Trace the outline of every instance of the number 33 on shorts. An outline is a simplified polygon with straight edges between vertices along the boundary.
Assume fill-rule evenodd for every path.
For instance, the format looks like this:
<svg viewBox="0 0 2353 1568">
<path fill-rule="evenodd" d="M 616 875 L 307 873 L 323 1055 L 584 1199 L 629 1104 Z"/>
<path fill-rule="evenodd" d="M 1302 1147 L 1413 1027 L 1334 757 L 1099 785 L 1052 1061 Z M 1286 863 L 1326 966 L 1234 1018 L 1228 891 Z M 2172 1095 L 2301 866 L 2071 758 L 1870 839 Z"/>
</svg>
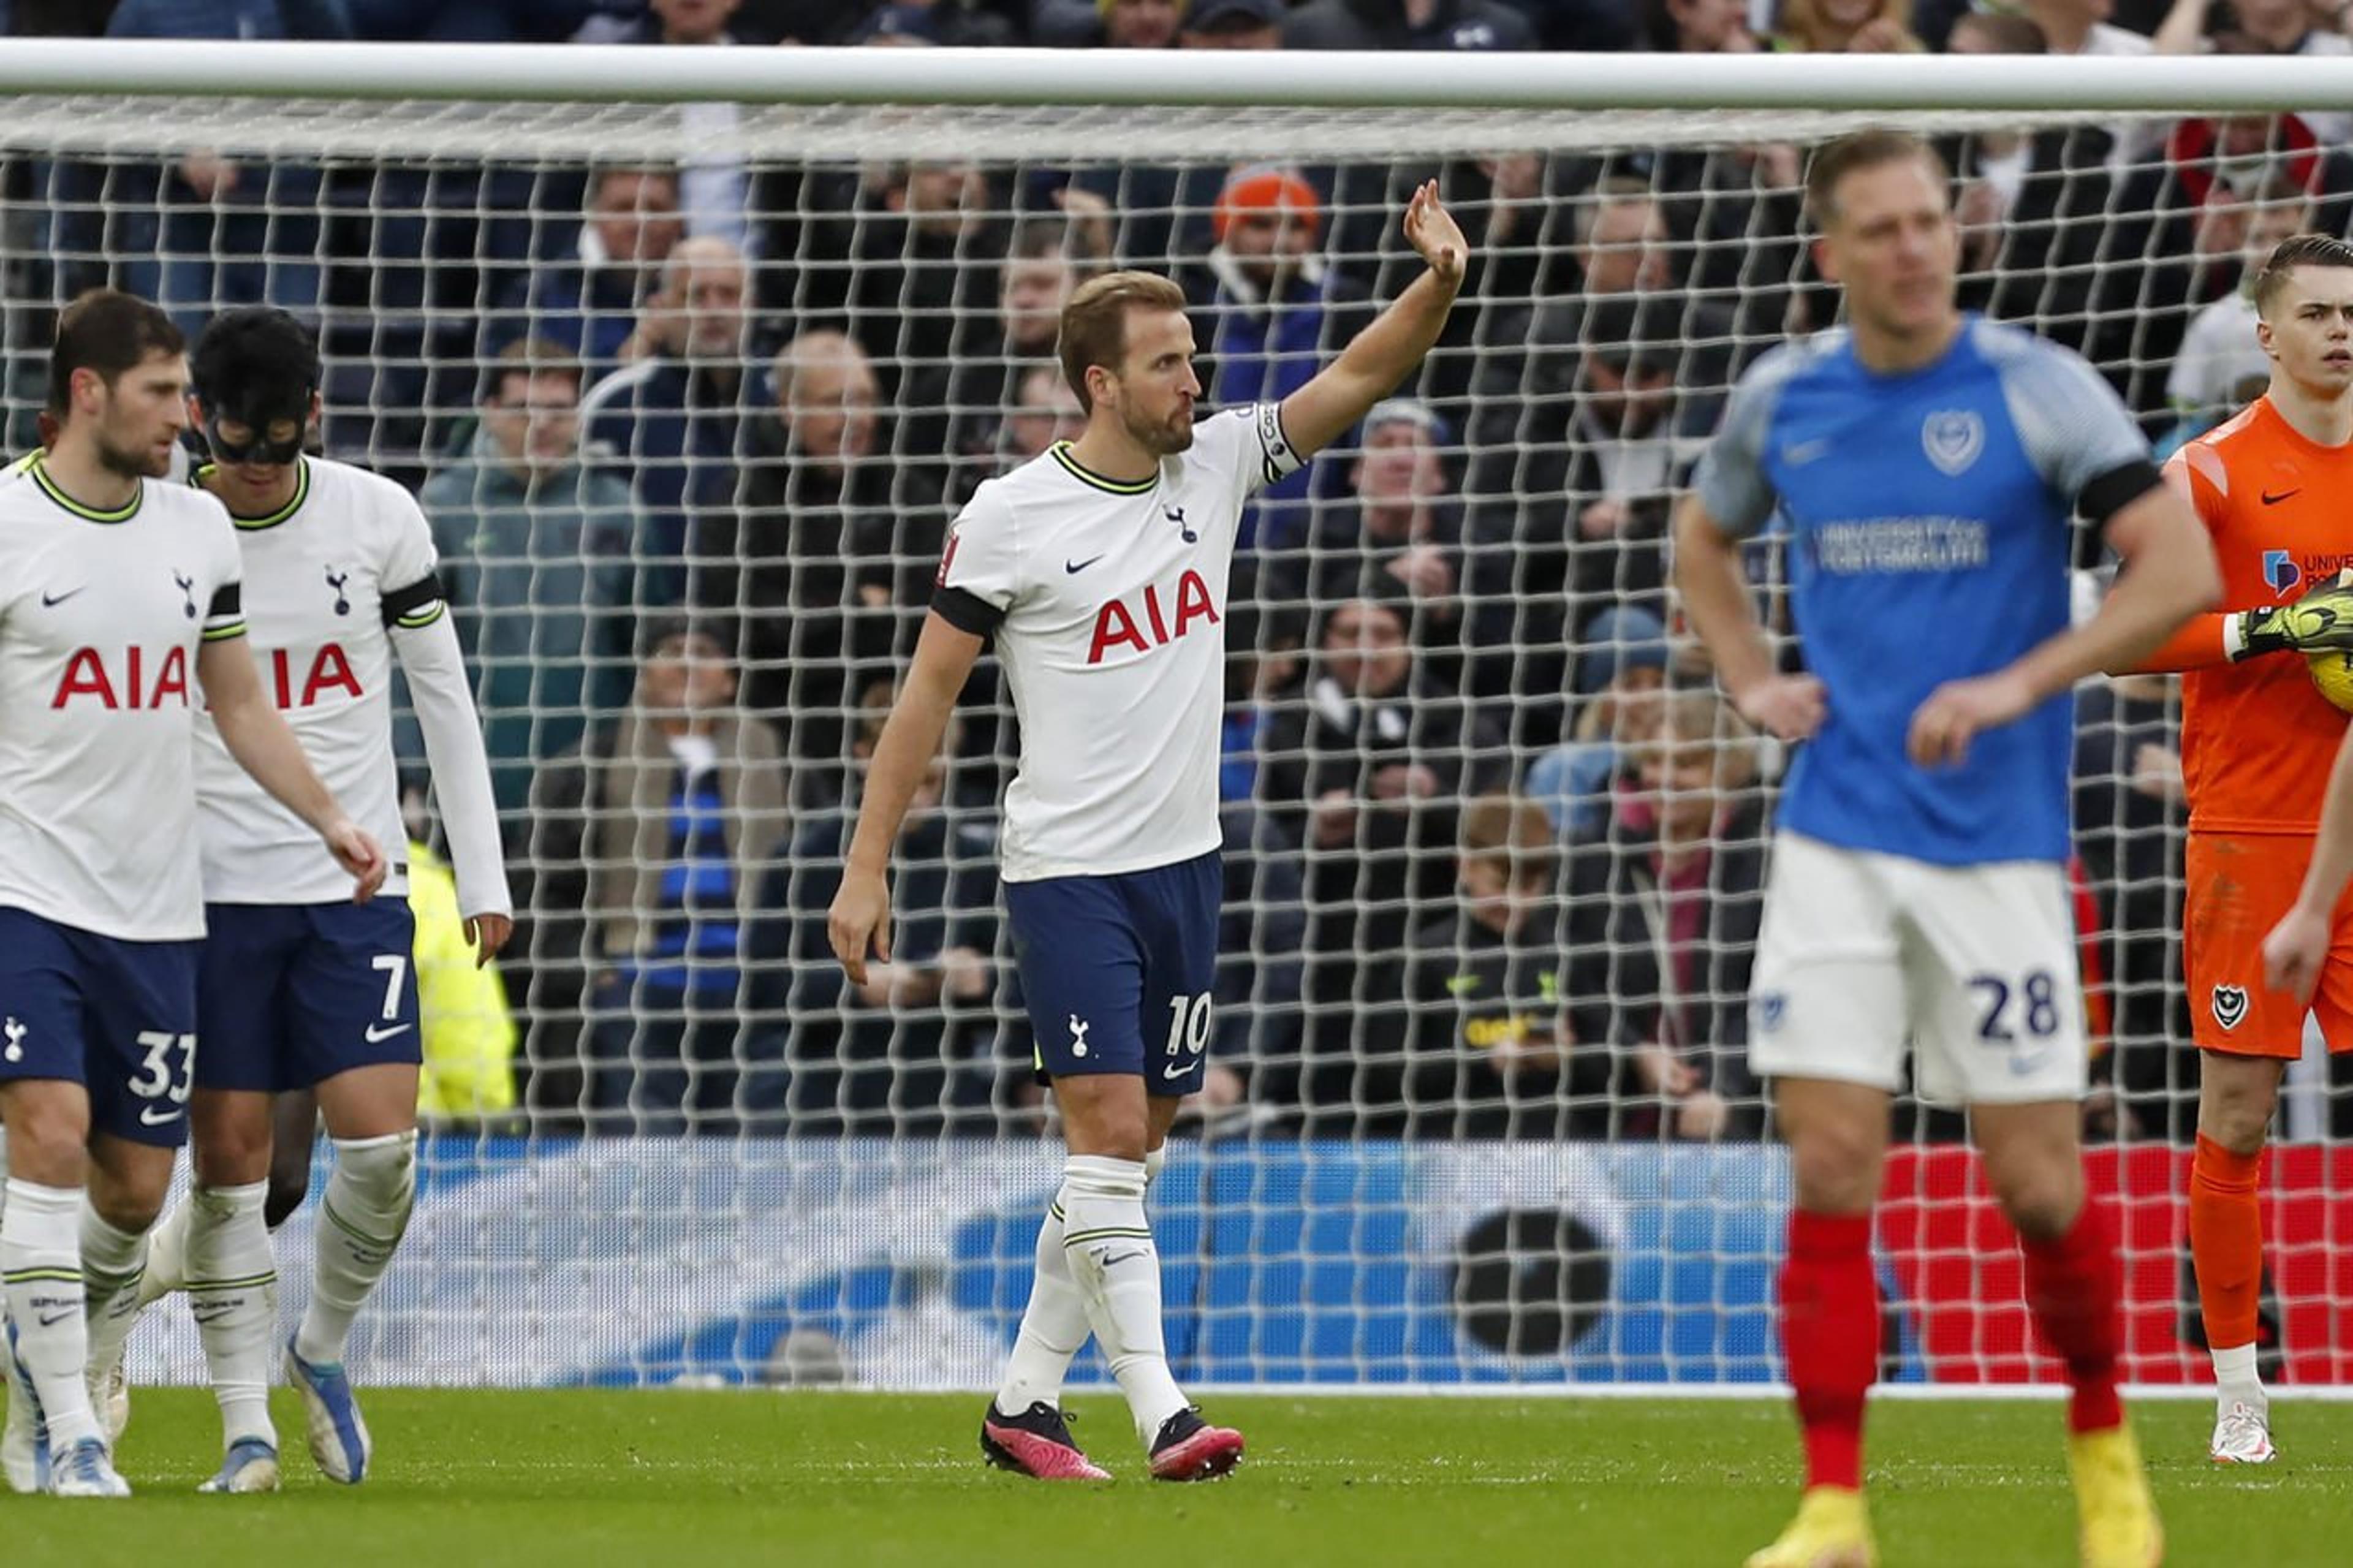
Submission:
<svg viewBox="0 0 2353 1568">
<path fill-rule="evenodd" d="M 142 1102 L 138 1118 L 142 1125 L 153 1127 L 169 1124 L 184 1115 L 190 1093 L 196 1043 L 195 1035 L 149 1030 L 139 1032 L 135 1040 L 144 1055 L 126 1086 L 131 1095 Z"/>
</svg>

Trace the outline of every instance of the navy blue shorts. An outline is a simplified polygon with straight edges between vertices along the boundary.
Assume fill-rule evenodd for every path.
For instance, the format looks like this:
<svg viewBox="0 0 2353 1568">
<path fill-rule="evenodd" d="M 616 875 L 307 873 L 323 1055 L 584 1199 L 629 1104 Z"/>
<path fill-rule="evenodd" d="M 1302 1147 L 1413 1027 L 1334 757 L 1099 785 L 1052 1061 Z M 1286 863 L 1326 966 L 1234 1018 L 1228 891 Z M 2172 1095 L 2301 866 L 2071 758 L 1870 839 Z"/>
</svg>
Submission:
<svg viewBox="0 0 2353 1568">
<path fill-rule="evenodd" d="M 414 920 L 405 899 L 390 895 L 364 904 L 209 905 L 198 994 L 201 1049 L 195 1081 L 207 1089 L 285 1092 L 308 1089 L 353 1068 L 422 1062 L 414 963 Z"/>
<path fill-rule="evenodd" d="M 136 942 L 94 934 L 14 908 L 0 909 L 0 1079 L 63 1079 L 83 1084 L 89 1093 L 92 1130 L 143 1144 L 176 1149 L 187 1136 L 186 1107 L 198 1036 L 196 990 L 200 941 Z"/>
<path fill-rule="evenodd" d="M 1124 875 L 1067 878 L 1003 884 L 1010 929 L 1036 1047 L 1037 1068 L 1043 1079 L 1114 1073 L 1141 1074 L 1150 1095 L 1180 1096 L 1198 1091 L 1213 1028 L 1213 994 L 1222 882 L 1220 856 L 1213 851 L 1189 861 Z"/>
</svg>

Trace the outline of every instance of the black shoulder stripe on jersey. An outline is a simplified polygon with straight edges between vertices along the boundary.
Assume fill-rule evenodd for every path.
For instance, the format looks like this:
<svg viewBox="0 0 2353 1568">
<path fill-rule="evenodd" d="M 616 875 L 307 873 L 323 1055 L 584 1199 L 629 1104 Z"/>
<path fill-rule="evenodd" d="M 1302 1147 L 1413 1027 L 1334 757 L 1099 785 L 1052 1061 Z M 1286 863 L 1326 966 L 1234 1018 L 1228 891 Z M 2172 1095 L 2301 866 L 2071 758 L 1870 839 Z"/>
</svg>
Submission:
<svg viewBox="0 0 2353 1568">
<path fill-rule="evenodd" d="M 967 590 L 955 587 L 940 587 L 935 589 L 931 605 L 933 611 L 959 630 L 985 638 L 990 637 L 1005 618 L 1005 612 L 981 599 Z"/>
<path fill-rule="evenodd" d="M 241 616 L 241 585 L 237 583 L 228 583 L 220 586 L 212 596 L 207 619 Z"/>
<path fill-rule="evenodd" d="M 385 625 L 389 627 L 401 619 L 441 600 L 444 595 L 437 573 L 428 572 L 426 576 L 407 585 L 385 591 L 380 599 L 380 615 Z"/>
<path fill-rule="evenodd" d="M 2096 527 L 2104 527 L 2112 517 L 2163 483 L 2159 468 L 2147 458 L 2131 460 L 2094 478 L 2083 487 L 2078 499 L 2078 510 Z"/>
</svg>

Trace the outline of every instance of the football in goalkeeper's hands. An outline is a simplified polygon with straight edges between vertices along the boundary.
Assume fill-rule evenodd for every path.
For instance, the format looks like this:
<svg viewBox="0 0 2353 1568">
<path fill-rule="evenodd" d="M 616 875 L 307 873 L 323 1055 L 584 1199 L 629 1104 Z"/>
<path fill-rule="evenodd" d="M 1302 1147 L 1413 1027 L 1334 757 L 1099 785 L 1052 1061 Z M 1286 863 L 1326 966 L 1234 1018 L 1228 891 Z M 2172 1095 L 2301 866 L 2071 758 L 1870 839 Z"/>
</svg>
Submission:
<svg viewBox="0 0 2353 1568">
<path fill-rule="evenodd" d="M 2308 668 L 2315 686 L 2330 703 L 2341 710 L 2353 714 L 2353 649 L 2325 649 L 2306 653 Z M 2339 572 L 2334 586 L 2341 588 L 2353 584 L 2353 567 Z"/>
<path fill-rule="evenodd" d="M 2307 662 L 2313 682 L 2321 694 L 2337 708 L 2353 714 L 2353 651 L 2333 650 L 2307 654 Z"/>
</svg>

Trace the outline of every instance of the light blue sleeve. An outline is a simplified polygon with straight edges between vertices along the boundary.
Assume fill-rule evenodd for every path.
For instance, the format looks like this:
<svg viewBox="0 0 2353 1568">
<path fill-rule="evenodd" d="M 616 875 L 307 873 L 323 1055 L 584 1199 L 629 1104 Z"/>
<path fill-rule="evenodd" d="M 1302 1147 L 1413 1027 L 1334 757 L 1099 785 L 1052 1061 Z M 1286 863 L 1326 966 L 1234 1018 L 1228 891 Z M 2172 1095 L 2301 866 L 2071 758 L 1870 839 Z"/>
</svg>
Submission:
<svg viewBox="0 0 2353 1568">
<path fill-rule="evenodd" d="M 2053 492 L 2072 506 L 2089 482 L 2130 464 L 2153 462 L 2147 440 L 2113 388 L 2088 363 L 2068 349 L 2021 334 L 2022 346 L 2001 358 L 2001 383 L 2011 420 L 2031 464 Z"/>
<path fill-rule="evenodd" d="M 1729 397 L 1724 420 L 1697 468 L 1693 483 L 1695 495 L 1709 515 L 1730 537 L 1746 538 L 1755 535 L 1773 514 L 1778 499 L 1764 466 L 1773 412 L 1789 373 L 1788 349 L 1764 355 L 1741 376 Z"/>
</svg>

